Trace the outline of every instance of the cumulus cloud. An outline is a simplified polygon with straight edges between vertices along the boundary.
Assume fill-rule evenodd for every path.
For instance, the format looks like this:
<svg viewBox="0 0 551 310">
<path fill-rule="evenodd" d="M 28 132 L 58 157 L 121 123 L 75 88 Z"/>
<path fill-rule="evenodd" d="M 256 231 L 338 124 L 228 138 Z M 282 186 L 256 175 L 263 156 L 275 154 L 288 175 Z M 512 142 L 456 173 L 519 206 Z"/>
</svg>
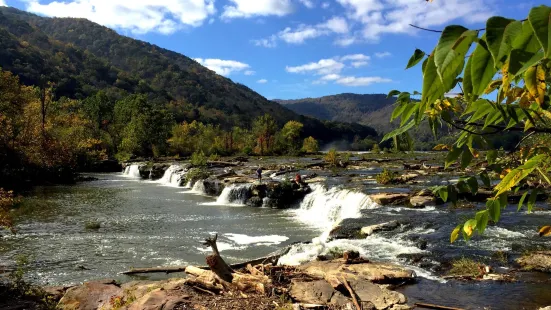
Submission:
<svg viewBox="0 0 551 310">
<path fill-rule="evenodd" d="M 248 70 L 244 72 L 245 75 L 250 76 L 255 75 L 256 73 L 256 72 L 252 70 Z"/>
<path fill-rule="evenodd" d="M 329 8 L 330 7 L 330 3 L 328 2 L 323 2 L 322 4 L 322 8 L 325 9 Z"/>
<path fill-rule="evenodd" d="M 314 25 L 308 25 L 302 24 L 294 29 L 288 27 L 276 34 L 264 39 L 253 40 L 256 46 L 273 47 L 277 45 L 277 40 L 281 40 L 287 43 L 294 44 L 300 44 L 305 42 L 306 40 L 328 35 L 333 34 L 344 34 L 349 31 L 349 27 L 345 18 L 341 17 L 334 17 L 324 22 Z"/>
<path fill-rule="evenodd" d="M 0 6 L 7 6 L 7 5 L 4 0 L 0 0 Z"/>
<path fill-rule="evenodd" d="M 416 30 L 408 25 L 413 24 L 423 27 L 428 27 L 441 26 L 449 23 L 454 20 L 459 20 L 469 23 L 480 22 L 485 20 L 493 14 L 492 10 L 488 4 L 489 0 L 475 0 L 467 2 L 460 0 L 448 0 L 435 3 L 427 3 L 426 1 L 410 0 L 335 0 L 346 9 L 348 17 L 361 23 L 362 25 L 359 37 L 364 40 L 371 41 L 376 41 L 380 39 L 381 35 L 389 33 L 414 33 Z"/>
<path fill-rule="evenodd" d="M 265 79 L 261 79 L 257 81 L 257 83 L 262 84 L 264 84 L 268 82 L 269 81 Z"/>
<path fill-rule="evenodd" d="M 286 71 L 290 73 L 313 73 L 319 75 L 323 75 L 336 74 L 340 72 L 345 66 L 343 63 L 334 59 L 322 59 L 317 62 L 313 62 L 306 64 L 298 66 L 287 66 Z"/>
<path fill-rule="evenodd" d="M 255 1 L 247 0 L 228 0 L 232 4 L 224 6 L 224 11 L 221 18 L 248 18 L 258 16 L 267 16 L 271 15 L 280 16 L 284 16 L 293 12 L 293 5 L 291 0 L 253 0 Z"/>
<path fill-rule="evenodd" d="M 102 25 L 109 27 L 127 30 L 140 34 L 151 32 L 158 32 L 164 34 L 170 34 L 184 26 L 196 27 L 202 25 L 204 21 L 216 12 L 213 0 L 141 0 L 137 1 L 117 0 L 90 0 L 56 1 L 45 3 L 41 0 L 27 0 L 26 5 L 26 10 L 48 16 L 85 18 Z"/>
<path fill-rule="evenodd" d="M 383 83 L 392 82 L 392 80 L 390 79 L 379 77 L 362 77 L 346 76 L 348 77 L 343 77 L 336 80 L 335 82 L 338 84 L 346 86 L 367 86 L 376 83 Z"/>
<path fill-rule="evenodd" d="M 299 0 L 302 4 L 308 8 L 310 8 L 310 9 L 315 7 L 315 6 L 312 0 Z"/>
<path fill-rule="evenodd" d="M 388 57 L 392 55 L 391 54 L 390 52 L 377 52 L 376 54 L 375 52 L 375 57 L 380 58 Z"/>
<path fill-rule="evenodd" d="M 250 68 L 250 65 L 237 61 L 231 60 L 213 59 L 209 59 L 195 58 L 194 60 L 206 67 L 210 69 L 223 76 L 227 76 L 235 72 L 239 72 Z"/>
<path fill-rule="evenodd" d="M 368 61 L 371 59 L 370 56 L 362 54 L 352 54 L 350 55 L 346 55 L 339 58 L 343 61 L 351 60 L 356 61 Z"/>
</svg>

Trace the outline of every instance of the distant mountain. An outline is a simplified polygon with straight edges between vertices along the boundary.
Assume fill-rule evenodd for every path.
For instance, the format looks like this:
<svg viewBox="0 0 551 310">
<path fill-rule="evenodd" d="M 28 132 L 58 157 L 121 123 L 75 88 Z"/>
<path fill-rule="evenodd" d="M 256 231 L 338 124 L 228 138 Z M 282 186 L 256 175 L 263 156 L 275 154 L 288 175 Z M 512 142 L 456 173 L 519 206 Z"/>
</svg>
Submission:
<svg viewBox="0 0 551 310">
<path fill-rule="evenodd" d="M 142 41 L 119 35 L 115 31 L 84 19 L 68 18 L 45 18 L 9 7 L 0 7 L 0 67 L 18 75 L 23 83 L 29 85 L 44 85 L 52 81 L 56 97 L 85 98 L 102 90 L 115 97 L 130 93 L 145 93 L 155 102 L 169 105 L 178 122 L 196 120 L 208 123 L 220 124 L 224 128 L 235 126 L 249 127 L 256 116 L 268 113 L 281 125 L 290 120 L 298 120 L 305 124 L 304 134 L 314 136 L 321 140 L 352 139 L 356 134 L 363 137 L 377 135 L 373 128 L 356 124 L 346 124 L 324 121 L 302 116 L 260 95 L 249 88 L 217 74 L 185 56 Z"/>
<path fill-rule="evenodd" d="M 384 94 L 362 94 L 344 93 L 342 94 L 334 95 L 317 98 L 308 98 L 293 100 L 273 100 L 298 113 L 317 118 L 321 120 L 325 120 L 347 122 L 355 122 L 371 126 L 381 132 L 385 132 L 391 130 L 390 117 L 395 99 L 389 98 Z"/>
<path fill-rule="evenodd" d="M 293 100 L 273 100 L 298 113 L 324 120 L 338 121 L 343 122 L 355 122 L 375 128 L 381 136 L 391 131 L 399 126 L 398 120 L 390 122 L 391 115 L 394 108 L 395 98 L 387 98 L 387 94 L 360 94 L 344 93 L 342 94 L 334 95 L 317 98 L 308 98 Z M 431 149 L 438 143 L 431 132 L 428 124 L 422 124 L 419 128 L 414 129 L 412 136 L 415 142 L 414 147 L 419 150 L 427 150 Z M 442 127 L 441 132 L 440 139 L 444 139 L 450 132 L 447 127 Z"/>
</svg>

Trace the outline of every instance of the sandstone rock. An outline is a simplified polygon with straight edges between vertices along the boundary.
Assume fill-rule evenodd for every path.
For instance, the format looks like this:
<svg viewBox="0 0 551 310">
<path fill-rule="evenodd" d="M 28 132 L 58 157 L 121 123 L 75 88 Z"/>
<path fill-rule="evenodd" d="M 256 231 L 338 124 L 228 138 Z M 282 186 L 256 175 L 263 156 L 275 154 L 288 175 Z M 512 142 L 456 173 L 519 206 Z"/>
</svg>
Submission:
<svg viewBox="0 0 551 310">
<path fill-rule="evenodd" d="M 436 200 L 434 197 L 428 196 L 415 196 L 410 198 L 410 203 L 412 206 L 417 208 L 429 206 L 435 206 L 436 204 Z"/>
<path fill-rule="evenodd" d="M 375 202 L 380 205 L 395 205 L 404 204 L 407 200 L 409 198 L 409 194 L 401 193 L 378 193 L 380 194 L 376 194 L 370 195 L 370 198 Z"/>
<path fill-rule="evenodd" d="M 397 265 L 386 263 L 373 263 L 351 264 L 345 264 L 344 261 L 334 260 L 332 261 L 316 261 L 308 263 L 298 267 L 300 270 L 313 277 L 323 278 L 332 283 L 334 278 L 339 279 L 344 277 L 349 281 L 361 279 L 376 283 L 383 284 L 410 282 L 414 281 L 415 277 L 414 272 Z"/>
<path fill-rule="evenodd" d="M 160 288 L 152 291 L 148 293 L 128 306 L 127 310 L 172 310 L 184 303 L 186 299 L 190 297 L 190 296 L 178 294 L 179 293 L 172 293 L 172 295 L 170 291 Z"/>
<path fill-rule="evenodd" d="M 517 258 L 517 262 L 522 266 L 524 270 L 535 270 L 545 272 L 551 272 L 551 251 L 537 251 L 529 254 L 518 259 Z"/>
<path fill-rule="evenodd" d="M 405 304 L 407 301 L 406 297 L 401 293 L 389 290 L 376 284 L 374 284 L 364 280 L 354 280 L 350 281 L 350 285 L 353 289 L 362 303 L 368 302 L 372 303 L 375 307 L 375 309 L 387 309 L 392 306 L 398 304 Z"/>
<path fill-rule="evenodd" d="M 58 307 L 63 310 L 94 310 L 99 309 L 102 307 L 108 307 L 111 298 L 122 297 L 123 291 L 120 287 L 116 285 L 114 280 L 107 280 L 103 281 L 97 281 L 87 282 L 82 285 L 70 288 L 59 302 Z"/>
<path fill-rule="evenodd" d="M 47 286 L 42 288 L 43 291 L 55 301 L 59 301 L 70 287 L 58 286 Z"/>
<path fill-rule="evenodd" d="M 333 287 L 323 280 L 309 281 L 302 281 L 293 279 L 292 282 L 289 294 L 293 299 L 302 303 L 317 304 L 331 304 L 341 306 L 343 306 L 350 302 L 350 299 L 341 294 L 340 292 L 333 289 Z"/>
<path fill-rule="evenodd" d="M 366 236 L 370 236 L 374 233 L 381 231 L 390 231 L 395 229 L 399 227 L 400 223 L 397 221 L 390 221 L 392 222 L 383 223 L 369 226 L 361 228 L 361 233 Z"/>
</svg>

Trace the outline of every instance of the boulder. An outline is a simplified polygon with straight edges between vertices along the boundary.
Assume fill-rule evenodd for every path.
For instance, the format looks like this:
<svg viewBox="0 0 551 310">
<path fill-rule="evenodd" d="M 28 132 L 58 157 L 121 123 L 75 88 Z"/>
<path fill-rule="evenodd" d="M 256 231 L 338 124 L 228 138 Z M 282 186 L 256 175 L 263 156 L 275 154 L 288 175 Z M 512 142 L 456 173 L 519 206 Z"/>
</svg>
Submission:
<svg viewBox="0 0 551 310">
<path fill-rule="evenodd" d="M 63 297 L 65 293 L 70 287 L 58 286 L 47 286 L 42 288 L 42 289 L 47 296 L 48 296 L 53 300 L 57 302 Z"/>
<path fill-rule="evenodd" d="M 410 203 L 413 207 L 418 208 L 422 208 L 428 206 L 435 206 L 436 204 L 436 199 L 435 197 L 427 196 L 414 196 L 410 198 Z"/>
<path fill-rule="evenodd" d="M 103 281 L 96 281 L 86 282 L 82 285 L 69 288 L 59 302 L 58 308 L 64 310 L 95 310 L 103 307 L 108 308 L 112 298 L 123 297 L 123 290 L 118 286 L 114 280 L 105 280 Z"/>
<path fill-rule="evenodd" d="M 395 229 L 399 227 L 400 223 L 397 221 L 390 221 L 392 222 L 388 222 L 364 227 L 361 229 L 361 233 L 366 236 L 370 236 L 374 233 L 381 231 L 390 231 Z"/>
<path fill-rule="evenodd" d="M 361 233 L 361 229 L 364 227 L 376 224 L 375 219 L 369 218 L 345 218 L 334 227 L 330 232 L 328 236 L 329 240 L 342 239 L 360 239 L 366 237 Z"/>
<path fill-rule="evenodd" d="M 345 261 L 335 260 L 331 261 L 315 261 L 299 266 L 298 269 L 313 277 L 322 278 L 331 283 L 336 279 L 345 278 L 349 281 L 363 279 L 375 283 L 383 284 L 402 283 L 413 282 L 415 279 L 415 273 L 400 266 L 388 263 L 364 263 L 346 264 Z"/>
<path fill-rule="evenodd" d="M 407 298 L 402 294 L 398 292 L 389 290 L 379 285 L 363 280 L 351 280 L 349 284 L 357 295 L 363 304 L 364 303 L 368 302 L 373 304 L 375 309 L 387 309 L 395 305 L 401 305 L 407 303 Z"/>
<path fill-rule="evenodd" d="M 253 197 L 252 197 L 246 201 L 246 205 L 252 207 L 262 207 L 263 205 L 263 199 L 257 196 Z"/>
<path fill-rule="evenodd" d="M 524 270 L 535 270 L 545 272 L 551 272 L 551 251 L 535 251 L 524 256 L 518 259 L 517 258 L 517 263 L 522 266 Z"/>
<path fill-rule="evenodd" d="M 173 310 L 185 303 L 186 299 L 191 297 L 187 295 L 178 294 L 162 288 L 158 288 L 146 294 L 142 297 L 131 303 L 127 308 L 129 310 Z"/>
<path fill-rule="evenodd" d="M 330 284 L 323 280 L 319 280 L 309 281 L 293 279 L 289 293 L 293 300 L 303 303 L 312 304 L 320 304 L 324 305 L 329 304 L 342 307 L 351 302 L 351 300 L 338 291 L 333 288 Z"/>
<path fill-rule="evenodd" d="M 401 193 L 378 193 L 380 194 L 376 194 L 370 195 L 370 198 L 376 203 L 380 205 L 398 205 L 403 204 L 408 201 L 406 200 L 409 198 L 409 194 Z"/>
<path fill-rule="evenodd" d="M 205 194 L 211 196 L 219 196 L 222 192 L 224 188 L 224 184 L 219 180 L 211 178 L 204 180 L 203 181 Z"/>
</svg>

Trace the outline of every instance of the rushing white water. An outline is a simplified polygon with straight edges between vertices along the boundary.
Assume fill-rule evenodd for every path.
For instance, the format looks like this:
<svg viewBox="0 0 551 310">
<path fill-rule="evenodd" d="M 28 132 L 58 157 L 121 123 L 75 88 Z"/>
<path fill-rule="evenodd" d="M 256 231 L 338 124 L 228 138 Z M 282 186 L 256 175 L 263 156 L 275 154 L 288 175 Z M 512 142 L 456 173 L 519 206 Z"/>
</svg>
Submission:
<svg viewBox="0 0 551 310">
<path fill-rule="evenodd" d="M 124 175 L 135 178 L 141 178 L 140 172 L 139 169 L 141 165 L 139 164 L 130 164 L 125 167 Z"/>
<path fill-rule="evenodd" d="M 202 195 L 203 195 L 206 193 L 204 184 L 204 180 L 200 180 L 196 182 L 195 183 L 192 188 L 190 192 L 191 193 Z"/>
<path fill-rule="evenodd" d="M 349 218 L 357 218 L 361 216 L 360 210 L 365 209 L 373 209 L 380 206 L 373 202 L 369 196 L 363 193 L 345 189 L 340 189 L 336 187 L 328 189 L 319 184 L 311 184 L 312 192 L 305 196 L 299 208 L 296 212 L 299 219 L 300 220 L 316 227 L 326 230 L 331 229 L 334 225 L 339 223 L 342 219 Z"/>
<path fill-rule="evenodd" d="M 251 192 L 250 194 L 251 184 L 239 184 L 237 185 L 231 185 L 224 188 L 221 194 L 217 199 L 216 204 L 223 205 L 245 205 L 246 199 L 250 198 Z"/>
<path fill-rule="evenodd" d="M 182 178 L 186 175 L 186 171 L 179 165 L 171 165 L 165 172 L 162 178 L 157 181 L 158 183 L 169 186 L 178 187 L 181 185 Z"/>
</svg>

